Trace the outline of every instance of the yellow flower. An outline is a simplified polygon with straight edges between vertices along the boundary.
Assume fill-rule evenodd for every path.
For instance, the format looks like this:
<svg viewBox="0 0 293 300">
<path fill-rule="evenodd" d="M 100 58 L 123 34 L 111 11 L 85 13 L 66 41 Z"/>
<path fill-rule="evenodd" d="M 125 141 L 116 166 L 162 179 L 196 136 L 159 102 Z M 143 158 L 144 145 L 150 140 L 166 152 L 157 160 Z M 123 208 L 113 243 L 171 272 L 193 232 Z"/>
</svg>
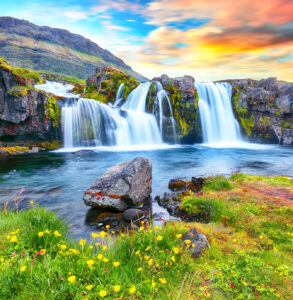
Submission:
<svg viewBox="0 0 293 300">
<path fill-rule="evenodd" d="M 140 268 L 137 269 L 139 273 L 140 272 L 142 271 L 142 270 L 141 266 Z"/>
<path fill-rule="evenodd" d="M 103 258 L 103 262 L 107 263 L 109 260 L 108 258 Z"/>
<path fill-rule="evenodd" d="M 107 246 L 103 246 L 102 249 L 103 251 L 107 250 Z"/>
<path fill-rule="evenodd" d="M 143 231 L 144 229 L 144 227 L 142 225 L 139 229 L 139 231 Z"/>
<path fill-rule="evenodd" d="M 90 291 L 91 289 L 92 291 L 93 285 L 89 285 L 85 287 L 87 288 L 86 289 Z"/>
<path fill-rule="evenodd" d="M 150 246 L 149 246 L 144 250 L 146 251 L 150 250 Z"/>
<path fill-rule="evenodd" d="M 203 295 L 207 298 L 210 298 L 211 296 L 209 292 L 205 291 Z"/>
<path fill-rule="evenodd" d="M 10 238 L 10 235 L 7 235 L 7 240 L 10 240 L 11 236 Z"/>
<path fill-rule="evenodd" d="M 115 285 L 114 287 L 114 291 L 117 292 L 119 292 L 121 288 L 120 285 Z"/>
<path fill-rule="evenodd" d="M 156 283 L 154 282 L 152 282 L 152 287 L 155 287 L 156 285 Z"/>
<path fill-rule="evenodd" d="M 64 250 L 68 247 L 65 245 L 60 245 L 60 247 L 63 251 Z"/>
<path fill-rule="evenodd" d="M 148 264 L 150 267 L 153 263 L 153 259 L 151 259 L 148 261 Z"/>
<path fill-rule="evenodd" d="M 84 246 L 86 243 L 86 239 L 80 239 L 79 244 L 80 246 Z"/>
<path fill-rule="evenodd" d="M 44 232 L 39 232 L 38 235 L 40 237 L 42 237 L 44 234 Z"/>
<path fill-rule="evenodd" d="M 175 257 L 173 256 L 172 255 L 171 259 L 174 263 L 175 261 Z"/>
<path fill-rule="evenodd" d="M 93 246 L 91 245 L 88 247 L 91 249 L 93 249 Z"/>
<path fill-rule="evenodd" d="M 106 232 L 102 231 L 101 230 L 100 235 L 102 239 L 105 238 L 106 234 Z"/>
<path fill-rule="evenodd" d="M 24 272 L 27 268 L 27 266 L 21 266 L 20 269 L 21 272 Z"/>
<path fill-rule="evenodd" d="M 184 241 L 186 245 L 190 245 L 191 241 L 192 240 L 186 240 Z"/>
<path fill-rule="evenodd" d="M 46 253 L 46 249 L 41 249 L 40 253 L 41 252 L 40 254 L 43 255 Z"/>
<path fill-rule="evenodd" d="M 110 228 L 110 225 L 107 225 L 105 226 L 107 230 L 108 229 Z"/>
<path fill-rule="evenodd" d="M 146 255 L 144 256 L 145 260 L 149 260 L 150 258 L 150 257 Z"/>
<path fill-rule="evenodd" d="M 165 278 L 159 278 L 160 283 L 164 284 L 168 283 L 167 282 Z"/>
<path fill-rule="evenodd" d="M 54 235 L 57 237 L 60 237 L 62 235 L 58 232 L 60 231 L 55 230 L 57 231 L 54 231 Z"/>
<path fill-rule="evenodd" d="M 100 246 L 102 244 L 98 242 L 99 243 L 95 243 L 96 246 Z"/>
<path fill-rule="evenodd" d="M 17 243 L 18 241 L 17 237 L 15 235 L 11 237 L 10 242 L 14 242 Z"/>
<path fill-rule="evenodd" d="M 182 236 L 181 232 L 180 234 L 177 234 L 176 236 L 177 238 L 181 238 Z"/>
<path fill-rule="evenodd" d="M 17 229 L 16 231 L 9 233 L 12 235 L 18 234 L 20 230 L 21 229 Z"/>
<path fill-rule="evenodd" d="M 113 262 L 114 267 L 118 267 L 120 264 L 120 262 Z"/>
<path fill-rule="evenodd" d="M 94 264 L 94 260 L 89 260 L 86 262 L 88 266 L 92 266 Z"/>
<path fill-rule="evenodd" d="M 248 285 L 245 281 L 241 282 L 243 283 L 243 285 L 247 286 Z"/>
<path fill-rule="evenodd" d="M 49 234 L 50 234 L 50 231 L 48 229 L 44 231 L 44 233 Z"/>
<path fill-rule="evenodd" d="M 103 255 L 102 254 L 98 254 L 97 257 L 97 259 L 101 260 L 103 257 Z"/>
<path fill-rule="evenodd" d="M 107 295 L 107 291 L 103 290 L 102 289 L 99 293 L 99 296 L 103 298 Z"/>
<path fill-rule="evenodd" d="M 157 225 L 155 225 L 154 228 L 156 230 L 161 230 L 161 227 Z"/>
<path fill-rule="evenodd" d="M 125 237 L 125 234 L 123 233 L 121 233 L 121 237 Z"/>
<path fill-rule="evenodd" d="M 258 237 L 261 239 L 264 237 L 261 235 Z"/>
<path fill-rule="evenodd" d="M 74 249 L 70 248 L 69 251 L 75 254 L 79 254 L 79 251 L 76 249 Z"/>
<path fill-rule="evenodd" d="M 93 232 L 92 234 L 91 232 L 92 237 L 95 238 L 99 237 L 99 234 L 97 234 Z"/>
<path fill-rule="evenodd" d="M 159 235 L 158 235 L 156 239 L 157 241 L 161 241 L 163 238 L 163 236 Z"/>
<path fill-rule="evenodd" d="M 133 286 L 129 289 L 129 293 L 131 294 L 134 294 L 136 290 L 136 288 L 137 287 Z"/>
<path fill-rule="evenodd" d="M 33 204 L 34 202 L 35 201 L 30 201 L 30 204 Z"/>
<path fill-rule="evenodd" d="M 175 247 L 176 248 L 173 248 L 174 253 L 177 254 L 179 253 L 179 248 Z"/>
<path fill-rule="evenodd" d="M 72 275 L 68 277 L 68 281 L 70 282 L 74 282 L 76 280 L 76 276 Z"/>
<path fill-rule="evenodd" d="M 145 222 L 143 219 L 142 221 L 139 222 L 143 225 Z"/>
<path fill-rule="evenodd" d="M 140 250 L 139 250 L 135 252 L 135 255 L 139 255 L 140 254 Z"/>
</svg>

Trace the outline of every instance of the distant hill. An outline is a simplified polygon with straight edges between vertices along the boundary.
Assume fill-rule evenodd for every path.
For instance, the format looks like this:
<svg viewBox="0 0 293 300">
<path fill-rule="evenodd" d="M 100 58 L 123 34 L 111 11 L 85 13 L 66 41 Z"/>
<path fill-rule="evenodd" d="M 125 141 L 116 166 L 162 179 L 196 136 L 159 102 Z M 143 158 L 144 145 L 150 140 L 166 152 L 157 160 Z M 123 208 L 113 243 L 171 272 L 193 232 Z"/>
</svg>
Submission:
<svg viewBox="0 0 293 300">
<path fill-rule="evenodd" d="M 126 64 L 119 58 L 115 56 L 109 51 L 102 48 L 90 40 L 80 35 L 72 33 L 66 30 L 48 27 L 49 26 L 38 26 L 27 21 L 9 17 L 0 17 L 0 54 L 12 64 L 20 67 L 29 68 L 38 71 L 50 71 L 68 75 L 84 79 L 93 73 L 96 67 L 100 67 L 108 65 L 115 67 L 143 82 L 146 78 L 132 70 L 131 67 Z"/>
</svg>

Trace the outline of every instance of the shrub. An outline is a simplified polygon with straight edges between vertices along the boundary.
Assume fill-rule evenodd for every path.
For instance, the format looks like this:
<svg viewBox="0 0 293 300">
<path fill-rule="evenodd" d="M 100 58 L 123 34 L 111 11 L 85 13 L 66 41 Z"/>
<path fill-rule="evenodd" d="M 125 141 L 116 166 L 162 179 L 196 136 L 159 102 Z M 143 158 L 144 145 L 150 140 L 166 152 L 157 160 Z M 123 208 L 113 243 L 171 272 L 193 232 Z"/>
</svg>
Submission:
<svg viewBox="0 0 293 300">
<path fill-rule="evenodd" d="M 233 186 L 231 185 L 226 177 L 219 175 L 212 177 L 208 177 L 204 186 L 204 191 L 214 191 L 229 190 L 233 188 Z"/>
</svg>

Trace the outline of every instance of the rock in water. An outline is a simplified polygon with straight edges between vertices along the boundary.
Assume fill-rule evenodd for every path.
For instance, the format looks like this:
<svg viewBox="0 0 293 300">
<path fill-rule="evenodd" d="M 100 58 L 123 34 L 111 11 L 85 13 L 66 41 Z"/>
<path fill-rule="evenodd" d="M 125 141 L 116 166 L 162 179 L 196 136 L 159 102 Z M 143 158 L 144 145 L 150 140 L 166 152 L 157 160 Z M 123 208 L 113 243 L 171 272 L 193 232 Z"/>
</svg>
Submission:
<svg viewBox="0 0 293 300">
<path fill-rule="evenodd" d="M 110 209 L 120 211 L 125 211 L 130 206 L 141 205 L 149 200 L 152 189 L 151 190 L 152 172 L 152 165 L 149 160 L 143 157 L 136 157 L 135 159 L 129 162 L 123 162 L 110 167 L 103 176 L 96 180 L 84 194 L 83 199 L 86 205 L 96 207 L 103 209 Z"/>
</svg>

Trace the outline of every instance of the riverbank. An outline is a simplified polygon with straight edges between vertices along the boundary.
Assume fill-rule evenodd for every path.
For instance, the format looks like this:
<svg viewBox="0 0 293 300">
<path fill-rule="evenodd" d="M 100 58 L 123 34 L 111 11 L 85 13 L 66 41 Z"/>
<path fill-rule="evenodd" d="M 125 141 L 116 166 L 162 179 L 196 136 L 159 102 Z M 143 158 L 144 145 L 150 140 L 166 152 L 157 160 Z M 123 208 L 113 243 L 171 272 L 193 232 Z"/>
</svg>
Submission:
<svg viewBox="0 0 293 300">
<path fill-rule="evenodd" d="M 227 184 L 210 183 L 206 189 L 205 202 L 200 201 L 201 195 L 188 195 L 189 209 L 219 212 L 207 223 L 164 222 L 161 227 L 142 223 L 139 231 L 122 232 L 113 238 L 110 227 L 99 233 L 95 231 L 87 241 L 82 239 L 74 243 L 69 236 L 66 224 L 53 213 L 30 203 L 31 208 L 26 211 L 16 212 L 2 208 L 0 222 L 0 282 L 5 284 L 1 286 L 0 299 L 30 299 L 36 297 L 43 299 L 94 299 L 98 298 L 121 299 L 125 297 L 129 299 L 229 299 L 233 298 L 246 299 L 291 299 L 293 295 L 292 286 L 292 239 L 293 235 L 292 180 L 288 178 L 256 177 L 236 174 Z M 193 259 L 184 246 L 182 236 L 193 227 L 206 235 L 211 247 L 204 250 L 201 256 Z M 282 189 L 288 201 L 272 201 L 270 194 L 273 188 Z M 250 184 L 246 189 L 242 186 L 246 181 Z"/>
</svg>

